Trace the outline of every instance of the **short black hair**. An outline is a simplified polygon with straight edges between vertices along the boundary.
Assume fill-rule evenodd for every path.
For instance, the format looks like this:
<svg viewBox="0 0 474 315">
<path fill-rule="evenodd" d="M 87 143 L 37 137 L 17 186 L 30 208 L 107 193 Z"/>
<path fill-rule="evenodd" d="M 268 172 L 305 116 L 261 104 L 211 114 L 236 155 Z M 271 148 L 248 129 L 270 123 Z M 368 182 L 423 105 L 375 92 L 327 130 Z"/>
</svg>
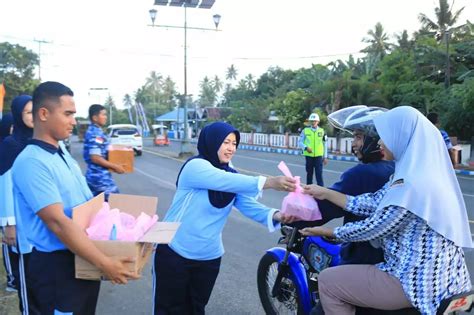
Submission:
<svg viewBox="0 0 474 315">
<path fill-rule="evenodd" d="M 434 112 L 432 112 L 427 115 L 428 120 L 429 120 L 431 123 L 436 124 L 439 122 L 439 117 L 438 113 Z"/>
<path fill-rule="evenodd" d="M 68 87 L 61 83 L 52 81 L 48 81 L 42 83 L 37 86 L 33 93 L 33 117 L 35 117 L 37 113 L 40 108 L 45 107 L 50 110 L 51 110 L 53 104 L 59 102 L 59 98 L 65 95 L 74 96 L 73 91 Z"/>
<path fill-rule="evenodd" d="M 106 110 L 106 108 L 102 105 L 98 104 L 94 104 L 89 107 L 89 119 L 92 121 L 93 116 L 95 116 L 99 114 L 102 110 Z"/>
</svg>

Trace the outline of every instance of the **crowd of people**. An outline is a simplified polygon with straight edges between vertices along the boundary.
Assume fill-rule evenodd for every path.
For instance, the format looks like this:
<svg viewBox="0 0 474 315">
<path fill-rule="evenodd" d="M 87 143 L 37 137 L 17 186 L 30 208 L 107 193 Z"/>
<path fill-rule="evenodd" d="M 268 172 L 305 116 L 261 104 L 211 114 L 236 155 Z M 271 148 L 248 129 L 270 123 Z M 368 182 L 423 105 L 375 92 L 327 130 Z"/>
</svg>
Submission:
<svg viewBox="0 0 474 315">
<path fill-rule="evenodd" d="M 266 206 L 256 200 L 264 189 L 292 192 L 296 190 L 296 181 L 288 176 L 265 177 L 239 174 L 231 162 L 240 142 L 240 132 L 227 122 L 214 122 L 201 129 L 197 145 L 198 154 L 185 161 L 176 179 L 176 192 L 163 221 L 181 223 L 171 243 L 156 246 L 153 262 L 153 288 L 151 294 L 154 314 L 204 314 L 218 275 L 224 250 L 222 231 L 233 207 L 273 232 L 281 223 L 297 225 L 302 235 L 321 235 L 342 240 L 341 265 L 324 270 L 319 276 L 320 304 L 313 309 L 315 314 L 355 314 L 356 306 L 388 310 L 414 307 L 424 314 L 434 314 L 444 298 L 471 290 L 471 284 L 462 247 L 473 247 L 465 204 L 441 132 L 415 108 L 403 106 L 390 110 L 360 106 L 351 109 L 357 119 L 334 122 L 335 126 L 353 133 L 352 152 L 362 162 L 343 173 L 339 182 L 328 188 L 323 187 L 322 169 L 327 160 L 326 133 L 319 125 L 319 116 L 314 113 L 308 119 L 311 125 L 301 132 L 300 144 L 306 163 L 307 181 L 303 191 L 318 200 L 323 219 L 310 222 L 297 221 L 297 217 Z M 24 314 L 95 314 L 101 281 L 75 279 L 74 255 L 80 256 L 101 270 L 113 284 L 123 284 L 140 277 L 126 268 L 131 258 L 112 259 L 101 252 L 72 220 L 72 208 L 101 193 L 120 193 L 109 170 L 119 174 L 125 172 L 121 166 L 107 161 L 109 141 L 102 129 L 107 123 L 107 110 L 97 103 L 89 107 L 90 126 L 84 137 L 83 156 L 87 169 L 84 177 L 78 164 L 60 142 L 69 137 L 75 125 L 76 108 L 73 90 L 58 82 L 44 82 L 37 86 L 32 96 L 20 95 L 13 100 L 10 114 L 3 115 L 0 126 L 0 223 L 3 228 L 3 251 L 8 287 L 18 291 L 20 311 Z M 344 225 L 333 229 L 322 226 L 337 217 L 344 217 Z M 420 156 L 430 156 L 430 163 L 426 163 Z M 330 121 L 342 112 L 330 114 Z M 312 184 L 315 174 L 317 184 Z"/>
</svg>

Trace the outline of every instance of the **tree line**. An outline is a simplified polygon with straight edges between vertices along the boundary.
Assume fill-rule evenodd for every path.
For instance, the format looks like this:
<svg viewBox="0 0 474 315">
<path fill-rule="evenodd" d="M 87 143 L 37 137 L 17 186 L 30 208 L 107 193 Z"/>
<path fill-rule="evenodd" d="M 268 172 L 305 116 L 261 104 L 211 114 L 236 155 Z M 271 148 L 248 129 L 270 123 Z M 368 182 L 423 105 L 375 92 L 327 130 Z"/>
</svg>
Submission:
<svg viewBox="0 0 474 315">
<path fill-rule="evenodd" d="M 346 60 L 335 60 L 327 64 L 314 64 L 310 67 L 292 70 L 274 66 L 258 77 L 251 75 L 240 76 L 235 65 L 229 65 L 224 80 L 216 76 L 203 78 L 200 83 L 200 94 L 186 103 L 192 108 L 219 107 L 229 109 L 230 115 L 225 119 L 244 132 L 255 131 L 257 127 L 266 132 L 276 132 L 280 124 L 286 132 L 297 132 L 311 112 L 319 112 L 324 126 L 326 114 L 341 108 L 357 104 L 390 108 L 402 105 L 413 106 L 424 113 L 438 111 L 444 127 L 449 134 L 468 141 L 474 134 L 474 25 L 468 20 L 462 21 L 463 8 L 455 9 L 448 0 L 440 0 L 432 15 L 419 13 L 420 28 L 411 35 L 406 31 L 389 37 L 381 22 L 377 23 L 361 40 L 368 45 L 361 52 L 363 57 L 355 58 L 351 56 Z M 183 105 L 183 96 L 179 94 L 171 77 L 163 77 L 158 71 L 152 71 L 137 90 L 124 96 L 122 101 L 124 110 L 117 109 L 115 100 L 109 97 L 104 104 L 113 110 L 114 123 L 130 122 L 137 103 L 141 103 L 150 123 L 156 117 Z M 34 72 L 38 64 L 38 55 L 23 47 L 6 42 L 0 44 L 0 79 L 5 82 L 7 93 L 5 104 L 10 104 L 12 98 L 21 93 L 30 93 L 38 83 L 34 78 Z M 271 115 L 279 118 L 277 123 L 267 120 Z"/>
</svg>

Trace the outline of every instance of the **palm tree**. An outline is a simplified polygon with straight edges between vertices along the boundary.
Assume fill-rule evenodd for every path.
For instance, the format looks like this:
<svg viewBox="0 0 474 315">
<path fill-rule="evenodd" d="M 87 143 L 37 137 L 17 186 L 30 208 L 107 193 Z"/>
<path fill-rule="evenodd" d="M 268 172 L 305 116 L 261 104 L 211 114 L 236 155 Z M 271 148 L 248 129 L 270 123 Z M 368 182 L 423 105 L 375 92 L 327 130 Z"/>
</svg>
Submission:
<svg viewBox="0 0 474 315">
<path fill-rule="evenodd" d="M 158 111 L 159 103 L 161 103 L 161 98 L 163 78 L 161 74 L 157 73 L 156 71 L 152 71 L 149 76 L 150 77 L 146 78 L 145 87 L 149 92 L 150 93 L 153 100 L 153 105 L 154 115 L 156 116 Z"/>
<path fill-rule="evenodd" d="M 445 41 L 446 45 L 446 59 L 445 82 L 445 86 L 447 89 L 450 85 L 450 68 L 449 45 L 449 40 L 451 35 L 461 30 L 466 24 L 456 27 L 452 27 L 457 21 L 460 15 L 464 9 L 464 7 L 460 9 L 453 13 L 452 9 L 449 5 L 447 0 L 439 0 L 439 7 L 435 8 L 436 21 L 431 20 L 428 16 L 422 13 L 419 14 L 419 19 L 422 25 L 424 31 L 436 34 L 437 41 Z M 454 6 L 454 0 L 453 3 Z"/>
<path fill-rule="evenodd" d="M 253 75 L 249 73 L 245 78 L 245 80 L 247 85 L 247 89 L 250 90 L 254 90 L 255 86 L 255 82 L 254 77 Z"/>
<path fill-rule="evenodd" d="M 447 0 L 439 0 L 439 7 L 436 7 L 435 10 L 436 20 L 430 19 L 426 14 L 420 13 L 418 18 L 421 23 L 423 28 L 428 31 L 435 32 L 439 33 L 440 35 L 444 35 L 457 21 L 460 15 L 464 9 L 464 7 L 453 13 L 452 9 L 449 5 Z"/>
<path fill-rule="evenodd" d="M 223 86 L 223 83 L 217 75 L 216 75 L 213 80 L 213 86 L 216 92 L 217 93 L 221 91 Z"/>
<path fill-rule="evenodd" d="M 145 86 L 151 89 L 151 91 L 156 92 L 160 91 L 161 90 L 162 82 L 163 78 L 161 74 L 157 73 L 156 71 L 152 71 L 150 74 L 150 75 L 146 80 Z"/>
<path fill-rule="evenodd" d="M 200 93 L 199 98 L 200 96 L 199 102 L 202 107 L 208 107 L 212 106 L 215 102 L 216 98 L 216 94 L 214 85 L 212 81 L 206 76 L 205 76 L 203 80 L 200 83 Z"/>
<path fill-rule="evenodd" d="M 133 106 L 133 104 L 131 96 L 129 94 L 125 94 L 124 99 L 123 97 L 123 102 L 124 106 L 127 110 L 128 111 L 129 119 L 131 124 L 134 124 L 133 118 L 132 114 L 131 109 Z"/>
<path fill-rule="evenodd" d="M 412 49 L 414 44 L 414 41 L 409 40 L 409 36 L 406 30 L 405 30 L 400 34 L 396 35 L 398 46 L 401 49 L 405 51 L 408 51 Z"/>
<path fill-rule="evenodd" d="M 237 70 L 233 64 L 231 64 L 231 65 L 227 70 L 226 75 L 226 79 L 231 81 L 236 80 L 238 74 Z"/>
<path fill-rule="evenodd" d="M 368 33 L 369 37 L 365 37 L 362 41 L 370 45 L 360 51 L 373 56 L 380 60 L 384 57 L 391 48 L 392 44 L 388 42 L 389 38 L 387 34 L 386 34 L 382 25 L 379 21 L 375 26 L 375 30 L 369 30 Z"/>
</svg>

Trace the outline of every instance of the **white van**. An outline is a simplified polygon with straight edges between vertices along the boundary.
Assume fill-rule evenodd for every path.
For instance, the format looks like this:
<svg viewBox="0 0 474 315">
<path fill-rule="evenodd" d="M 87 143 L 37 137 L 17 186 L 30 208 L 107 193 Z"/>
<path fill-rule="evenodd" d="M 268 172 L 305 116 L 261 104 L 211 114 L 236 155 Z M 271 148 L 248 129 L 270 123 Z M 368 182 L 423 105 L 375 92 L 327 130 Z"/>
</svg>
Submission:
<svg viewBox="0 0 474 315">
<path fill-rule="evenodd" d="M 138 129 L 135 125 L 129 124 L 114 124 L 107 127 L 108 132 L 108 136 L 112 145 L 121 145 L 134 147 L 133 148 L 137 156 L 142 156 L 143 141 L 142 137 Z"/>
</svg>

